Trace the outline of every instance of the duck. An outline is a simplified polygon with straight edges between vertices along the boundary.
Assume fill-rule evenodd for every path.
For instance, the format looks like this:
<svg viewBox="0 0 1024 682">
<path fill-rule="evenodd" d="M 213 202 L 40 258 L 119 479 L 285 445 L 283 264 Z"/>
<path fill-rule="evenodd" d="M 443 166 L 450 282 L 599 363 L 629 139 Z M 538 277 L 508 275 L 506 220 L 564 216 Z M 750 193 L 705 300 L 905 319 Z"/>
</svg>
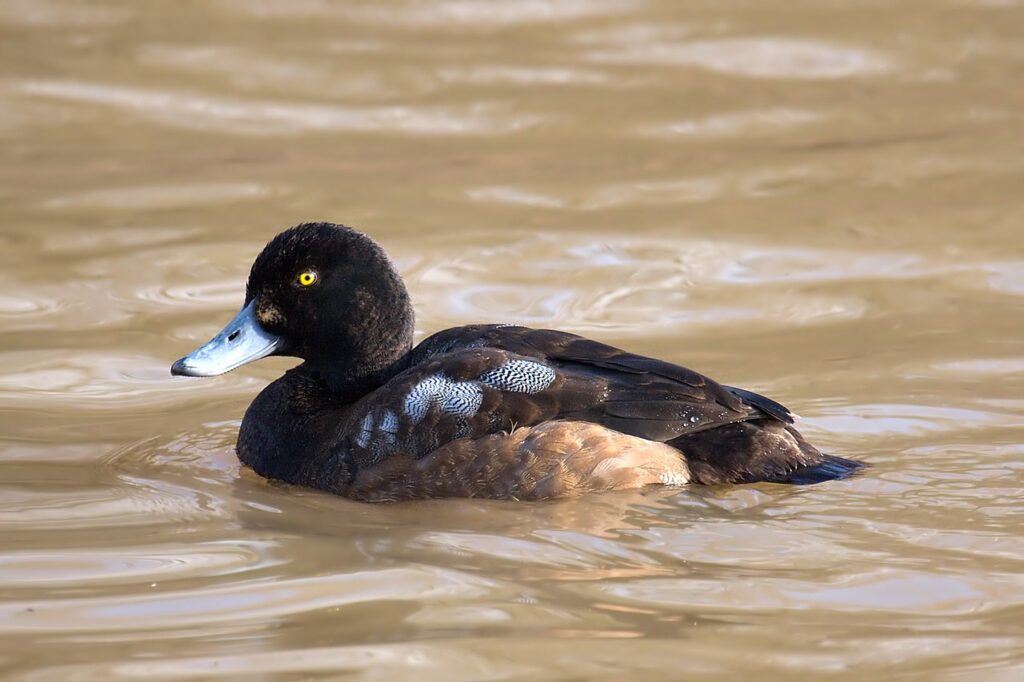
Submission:
<svg viewBox="0 0 1024 682">
<path fill-rule="evenodd" d="M 754 392 L 722 384 L 680 365 L 630 352 L 568 332 L 506 324 L 476 324 L 443 330 L 414 345 L 414 313 L 409 293 L 393 262 L 373 239 L 356 229 L 329 222 L 307 222 L 283 231 L 268 242 L 251 267 L 240 312 L 208 342 L 171 365 L 173 376 L 213 377 L 268 356 L 292 356 L 302 361 L 263 389 L 246 410 L 238 432 L 236 454 L 242 463 L 266 479 L 317 489 L 362 502 L 389 502 L 434 498 L 481 498 L 530 501 L 576 497 L 588 493 L 662 486 L 746 484 L 761 482 L 803 485 L 845 478 L 862 468 L 862 462 L 822 453 L 796 431 L 794 414 L 779 403 Z"/>
</svg>

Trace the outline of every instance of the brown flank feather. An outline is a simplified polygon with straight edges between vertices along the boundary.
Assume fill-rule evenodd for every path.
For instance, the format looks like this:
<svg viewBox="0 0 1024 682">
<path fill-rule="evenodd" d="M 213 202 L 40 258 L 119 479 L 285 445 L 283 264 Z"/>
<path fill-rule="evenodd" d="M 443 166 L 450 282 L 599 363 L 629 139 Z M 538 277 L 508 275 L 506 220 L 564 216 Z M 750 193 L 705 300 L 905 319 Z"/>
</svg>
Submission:
<svg viewBox="0 0 1024 682">
<path fill-rule="evenodd" d="M 418 460 L 407 456 L 392 456 L 373 468 L 360 471 L 344 495 L 362 501 L 395 501 L 419 498 L 469 497 L 539 500 L 579 496 L 591 492 L 632 489 L 654 484 L 683 484 L 689 479 L 689 472 L 680 452 L 671 446 L 624 434 L 593 423 L 554 420 L 530 427 L 520 427 L 511 432 L 454 441 Z"/>
</svg>

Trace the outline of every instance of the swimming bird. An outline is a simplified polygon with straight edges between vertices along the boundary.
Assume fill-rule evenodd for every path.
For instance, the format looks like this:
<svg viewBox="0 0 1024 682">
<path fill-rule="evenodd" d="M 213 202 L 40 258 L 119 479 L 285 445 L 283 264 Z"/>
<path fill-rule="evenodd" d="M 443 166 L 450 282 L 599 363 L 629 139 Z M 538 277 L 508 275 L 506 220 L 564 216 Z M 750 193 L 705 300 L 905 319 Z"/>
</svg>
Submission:
<svg viewBox="0 0 1024 682">
<path fill-rule="evenodd" d="M 821 453 L 796 431 L 790 410 L 757 393 L 725 385 L 677 364 L 635 354 L 567 332 L 505 324 L 479 324 L 442 330 L 413 347 L 414 317 L 409 292 L 383 249 L 367 235 L 341 224 L 303 223 L 275 236 L 253 262 L 241 311 L 210 341 L 173 364 L 172 375 L 215 376 L 270 355 L 294 356 L 303 361 L 261 391 L 244 414 L 235 449 L 240 460 L 262 476 L 369 502 L 451 497 L 535 500 L 569 497 L 591 492 L 693 483 L 712 485 L 761 482 L 808 484 L 846 477 L 862 466 L 859 462 Z"/>
</svg>

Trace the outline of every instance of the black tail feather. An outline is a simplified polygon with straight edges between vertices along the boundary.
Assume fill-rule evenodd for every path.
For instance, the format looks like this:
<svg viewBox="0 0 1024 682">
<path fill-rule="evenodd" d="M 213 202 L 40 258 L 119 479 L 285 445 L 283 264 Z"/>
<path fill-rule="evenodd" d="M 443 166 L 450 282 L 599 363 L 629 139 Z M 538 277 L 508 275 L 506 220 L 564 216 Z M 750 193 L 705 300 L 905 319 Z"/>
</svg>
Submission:
<svg viewBox="0 0 1024 682">
<path fill-rule="evenodd" d="M 764 418 L 750 421 L 729 424 L 712 429 L 687 434 L 667 442 L 681 451 L 688 465 L 693 481 L 708 485 L 765 482 L 807 485 L 847 477 L 863 467 L 862 463 L 831 455 L 825 455 L 809 444 L 795 428 L 772 418 Z"/>
<path fill-rule="evenodd" d="M 785 480 L 779 481 L 796 485 L 807 485 L 845 478 L 855 473 L 864 467 L 863 463 L 830 455 L 822 455 L 823 459 L 820 463 L 800 467 L 789 473 Z"/>
</svg>

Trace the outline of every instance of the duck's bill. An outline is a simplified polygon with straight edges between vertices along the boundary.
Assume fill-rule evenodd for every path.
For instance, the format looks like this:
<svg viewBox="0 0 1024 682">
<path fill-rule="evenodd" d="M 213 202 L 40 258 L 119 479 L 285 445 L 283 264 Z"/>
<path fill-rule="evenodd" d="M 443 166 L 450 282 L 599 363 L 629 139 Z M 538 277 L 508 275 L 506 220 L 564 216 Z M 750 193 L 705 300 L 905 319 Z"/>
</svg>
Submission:
<svg viewBox="0 0 1024 682">
<path fill-rule="evenodd" d="M 220 375 L 245 364 L 273 354 L 280 345 L 281 338 L 264 330 L 256 318 L 253 301 L 246 306 L 209 342 L 174 363 L 171 368 L 171 375 L 203 377 Z"/>
</svg>

